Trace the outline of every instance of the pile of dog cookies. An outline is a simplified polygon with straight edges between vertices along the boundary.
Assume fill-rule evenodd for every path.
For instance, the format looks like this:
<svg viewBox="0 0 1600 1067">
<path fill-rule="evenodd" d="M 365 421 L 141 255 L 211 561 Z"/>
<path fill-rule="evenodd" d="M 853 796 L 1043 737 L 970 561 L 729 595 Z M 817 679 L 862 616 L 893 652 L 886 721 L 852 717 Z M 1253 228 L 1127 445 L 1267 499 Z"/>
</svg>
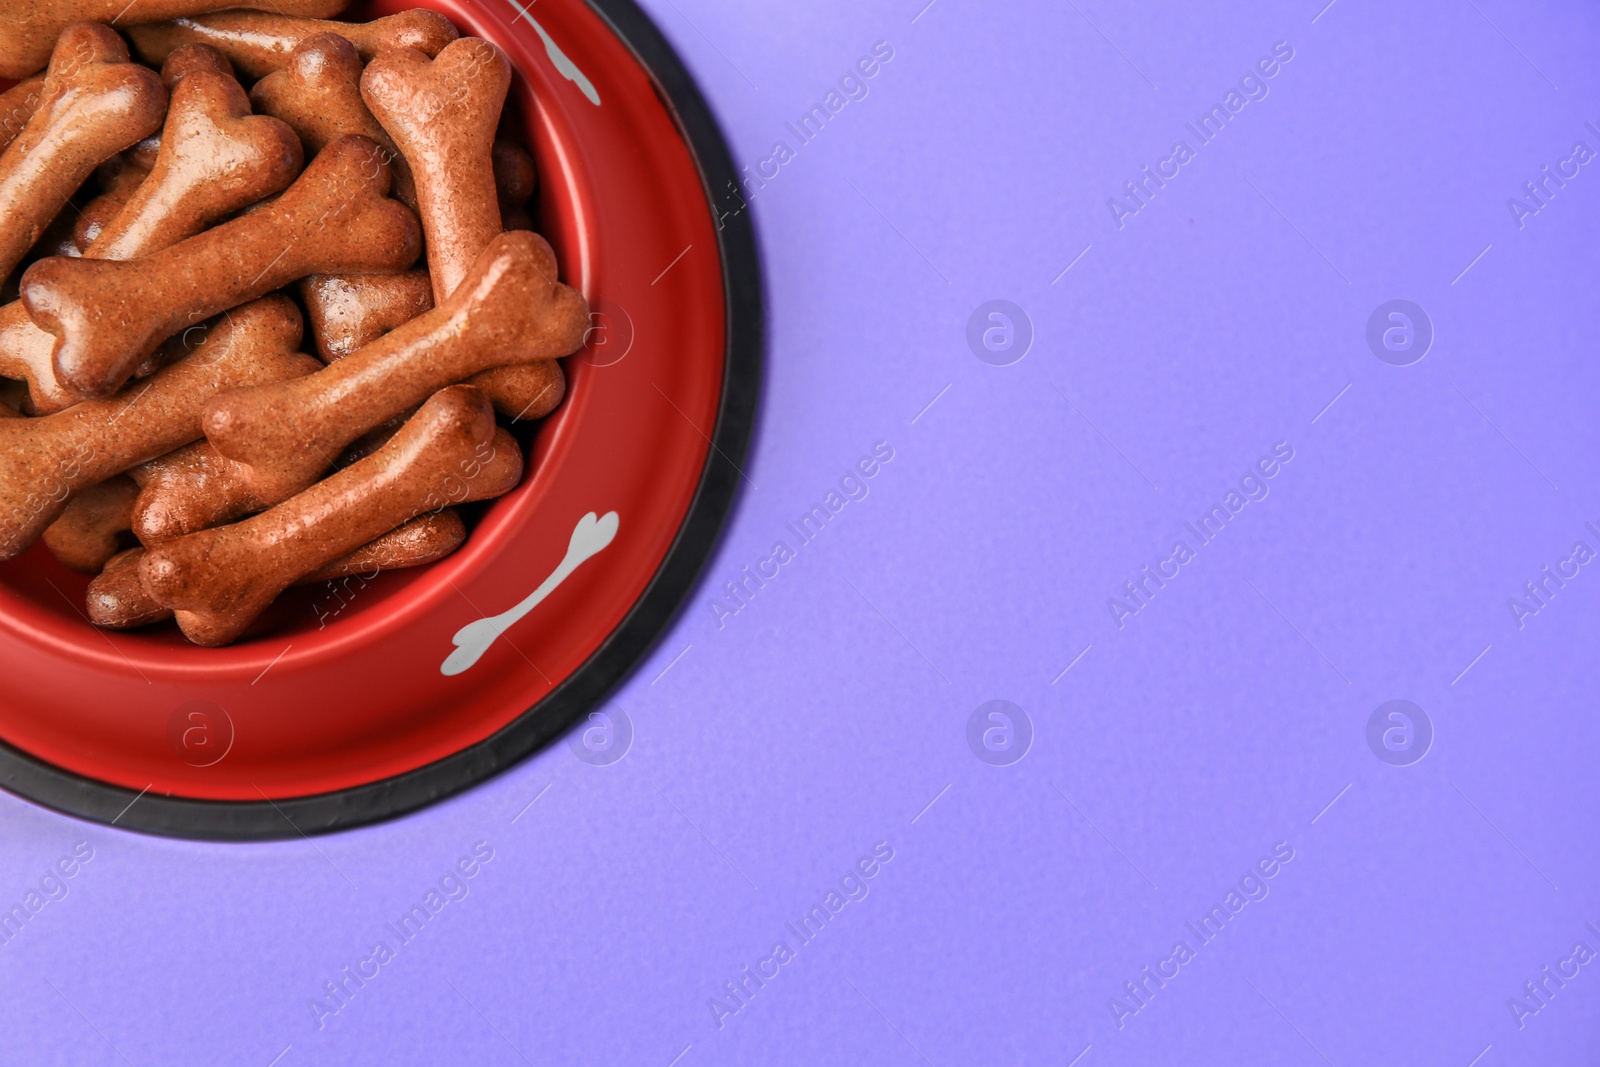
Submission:
<svg viewBox="0 0 1600 1067">
<path fill-rule="evenodd" d="M 528 227 L 536 171 L 529 153 L 499 132 L 512 71 L 501 49 L 420 8 L 364 23 L 333 22 L 348 0 L 274 0 L 272 12 L 226 10 L 215 0 L 145 0 L 116 18 L 126 0 L 33 0 L 0 24 L 0 75 L 22 79 L 0 97 L 0 274 L 11 296 L 0 313 L 0 474 L 0 559 L 13 559 L 41 538 L 66 566 L 92 573 L 85 614 L 97 625 L 123 629 L 173 618 L 190 641 L 211 647 L 237 640 L 290 585 L 425 564 L 452 552 L 467 536 L 454 505 L 501 496 L 520 482 L 524 463 L 519 442 L 497 423 L 542 418 L 562 400 L 566 383 L 557 360 L 579 349 L 590 320 L 583 296 L 560 282 L 553 249 Z"/>
</svg>

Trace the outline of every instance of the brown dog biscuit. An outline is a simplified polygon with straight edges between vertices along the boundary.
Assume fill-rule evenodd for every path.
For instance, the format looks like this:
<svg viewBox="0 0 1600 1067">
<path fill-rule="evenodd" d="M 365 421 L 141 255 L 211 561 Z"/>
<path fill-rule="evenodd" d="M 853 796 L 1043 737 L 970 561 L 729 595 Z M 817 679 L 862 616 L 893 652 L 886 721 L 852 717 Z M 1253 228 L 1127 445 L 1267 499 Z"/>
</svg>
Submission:
<svg viewBox="0 0 1600 1067">
<path fill-rule="evenodd" d="M 155 72 L 129 61 L 126 43 L 108 27 L 85 23 L 68 26 L 55 47 L 37 110 L 0 159 L 0 277 L 10 273 L 97 166 L 156 130 L 167 108 L 167 93 Z"/>
<path fill-rule="evenodd" d="M 223 524 L 274 505 L 305 488 L 304 478 L 284 479 L 276 468 L 259 468 L 222 457 L 208 442 L 201 440 L 137 467 L 131 473 L 141 489 L 132 513 L 131 528 L 142 544 L 150 545 Z"/>
<path fill-rule="evenodd" d="M 184 78 L 201 70 L 228 78 L 234 78 L 234 68 L 223 54 L 209 45 L 184 45 L 168 57 L 162 67 L 162 82 L 169 96 Z M 123 162 L 146 171 L 155 170 L 155 164 L 162 153 L 162 131 L 158 131 L 123 153 Z M 228 156 L 225 149 L 216 151 L 220 161 Z M 164 126 L 171 122 L 173 114 L 169 106 Z"/>
<path fill-rule="evenodd" d="M 144 547 L 134 547 L 118 553 L 109 559 L 100 573 L 89 584 L 86 596 L 85 612 L 91 624 L 110 629 L 128 629 L 162 622 L 172 617 L 172 611 L 151 597 L 145 590 L 140 579 L 140 563 L 145 553 Z"/>
<path fill-rule="evenodd" d="M 502 231 L 491 149 L 512 73 L 509 61 L 497 46 L 478 38 L 463 38 L 445 47 L 434 60 L 413 49 L 390 49 L 379 53 L 366 67 L 361 80 L 362 98 L 410 164 L 416 188 L 419 215 L 426 239 L 427 261 L 437 306 L 459 285 L 490 240 Z"/>
<path fill-rule="evenodd" d="M 507 140 L 499 139 L 494 144 L 494 164 L 502 224 L 504 230 L 534 230 L 535 227 L 528 203 L 537 186 L 533 160 L 521 147 Z"/>
<path fill-rule="evenodd" d="M 60 389 L 55 383 L 49 355 L 54 339 L 35 326 L 19 300 L 0 307 L 0 376 L 27 382 L 30 392 L 54 398 L 64 398 L 63 406 L 71 405 L 73 394 Z M 34 384 L 41 370 L 48 379 L 43 389 Z M 36 395 L 30 398 L 29 408 L 42 397 Z"/>
<path fill-rule="evenodd" d="M 53 414 L 89 398 L 61 384 L 55 376 L 51 355 L 55 337 L 35 327 L 20 300 L 0 307 L 0 366 L 23 375 L 21 407 L 31 416 Z M 188 338 L 197 331 L 191 329 L 168 339 L 135 367 L 131 380 L 144 379 L 191 353 L 193 347 Z"/>
<path fill-rule="evenodd" d="M 4 151 L 21 132 L 37 109 L 43 97 L 44 85 L 44 74 L 38 74 L 20 81 L 0 95 L 0 154 Z"/>
<path fill-rule="evenodd" d="M 567 379 L 561 366 L 556 360 L 540 360 L 533 362 L 495 368 L 472 377 L 470 381 L 489 396 L 498 413 L 514 422 L 538 420 L 551 413 L 564 399 Z"/>
<path fill-rule="evenodd" d="M 473 482 L 468 485 L 468 494 L 457 503 L 472 502 L 487 498 L 483 484 L 500 485 L 507 478 L 513 485 L 520 479 L 520 475 L 510 475 L 505 472 L 512 465 L 520 472 L 522 462 L 521 449 L 516 439 L 507 430 L 496 428 L 492 454 L 482 467 L 487 474 L 483 482 Z M 354 441 L 341 453 L 335 464 L 336 469 L 347 467 L 375 452 L 390 440 L 402 425 L 414 415 L 417 409 L 412 409 L 388 421 Z"/>
<path fill-rule="evenodd" d="M 148 550 L 140 566 L 144 588 L 156 599 L 174 609 L 181 630 L 195 643 L 214 647 L 235 640 L 288 585 L 420 514 L 452 504 L 464 473 L 491 449 L 496 425 L 488 399 L 472 386 L 457 385 L 441 390 L 379 451 L 266 512 L 235 524 L 191 534 Z"/>
<path fill-rule="evenodd" d="M 420 515 L 299 580 L 297 584 L 311 584 L 356 576 L 369 579 L 379 572 L 419 567 L 439 560 L 450 554 L 466 540 L 466 528 L 460 516 L 452 507 L 439 511 Z"/>
<path fill-rule="evenodd" d="M 191 73 L 205 71 L 237 80 L 232 65 L 221 53 L 207 45 L 191 44 L 176 49 L 161 66 L 161 77 L 170 94 L 181 79 Z M 161 144 L 161 131 L 146 138 L 127 150 L 125 157 L 129 162 L 148 171 L 155 167 Z"/>
<path fill-rule="evenodd" d="M 99 573 L 110 558 L 121 550 L 120 535 L 130 531 L 133 505 L 139 491 L 135 481 L 124 475 L 119 475 L 81 490 L 69 500 L 59 518 L 44 531 L 42 539 L 58 560 L 69 568 L 87 573 Z"/>
<path fill-rule="evenodd" d="M 242 207 L 288 188 L 301 171 L 305 159 L 298 139 L 288 125 L 272 117 L 252 114 L 248 95 L 231 75 L 197 67 L 173 84 L 169 114 L 163 127 L 161 149 L 149 178 L 85 256 L 98 259 L 127 260 L 171 247 Z"/>
<path fill-rule="evenodd" d="M 23 0 L 7 4 L 4 20 L 0 20 L 0 77 L 17 78 L 27 77 L 44 67 L 58 38 L 73 22 L 113 23 L 125 27 L 132 24 L 156 22 L 234 7 L 240 0 L 139 0 L 135 4 L 124 0 Z M 285 15 L 326 19 L 342 13 L 349 0 L 271 0 L 271 7 Z"/>
<path fill-rule="evenodd" d="M 170 92 L 186 75 L 203 71 L 231 78 L 237 77 L 230 61 L 219 51 L 208 45 L 196 43 L 184 45 L 172 51 L 161 64 L 160 70 L 163 82 Z"/>
<path fill-rule="evenodd" d="M 237 80 L 232 66 L 225 56 L 210 46 L 201 44 L 189 44 L 174 50 L 160 66 L 161 77 L 170 94 L 180 80 L 189 74 L 204 71 Z M 127 150 L 125 155 L 129 162 L 148 170 L 154 168 L 160 151 L 162 133 L 158 131 Z"/>
<path fill-rule="evenodd" d="M 446 557 L 462 544 L 466 536 L 465 527 L 457 511 L 447 508 L 439 512 L 421 515 L 295 582 L 299 586 L 355 577 L 369 581 L 381 572 L 420 567 Z M 151 597 L 139 577 L 139 565 L 146 551 L 142 546 L 116 554 L 89 585 L 85 611 L 94 625 L 115 629 L 126 629 L 164 621 L 173 617 L 173 611 Z"/>
<path fill-rule="evenodd" d="M 196 58 L 192 69 L 175 83 L 164 131 L 163 146 L 152 171 L 84 253 L 90 259 L 126 260 L 163 250 L 199 232 L 226 215 L 288 186 L 299 172 L 303 159 L 300 143 L 292 131 L 278 119 L 250 114 L 249 102 L 237 81 Z M 29 380 L 34 413 L 56 412 L 84 398 L 84 393 L 57 379 L 53 357 L 56 338 L 33 323 L 21 303 L 0 308 L 0 374 Z M 185 54 L 196 57 L 213 50 L 190 46 L 175 54 L 168 66 Z M 134 371 L 150 373 L 165 361 L 148 357 Z"/>
<path fill-rule="evenodd" d="M 389 173 L 379 146 L 361 137 L 343 137 L 326 147 L 287 191 L 266 206 L 141 259 L 124 262 L 53 258 L 33 264 L 21 282 L 22 298 L 34 322 L 57 336 L 53 361 L 58 378 L 84 393 L 103 395 L 118 388 L 144 356 L 179 329 L 310 274 L 399 271 L 416 261 L 421 237 L 415 215 L 387 196 Z"/>
<path fill-rule="evenodd" d="M 415 48 L 433 56 L 460 35 L 455 26 L 440 13 L 418 8 L 362 23 L 333 22 L 291 16 L 298 14 L 274 4 L 274 12 L 237 10 L 176 19 L 168 23 L 131 27 L 129 33 L 143 59 L 160 64 L 175 48 L 188 43 L 204 43 L 219 49 L 246 77 L 261 78 L 288 65 L 290 54 L 307 39 L 321 33 L 335 33 L 351 41 L 364 61 L 385 48 Z"/>
<path fill-rule="evenodd" d="M 432 287 L 426 270 L 418 270 L 394 275 L 317 275 L 301 280 L 299 291 L 307 310 L 318 353 L 325 362 L 335 362 L 434 307 Z"/>
<path fill-rule="evenodd" d="M 398 275 L 317 276 L 302 280 L 299 291 L 307 309 L 318 352 L 325 362 L 333 362 L 361 348 L 433 307 L 431 283 L 425 270 Z M 551 359 L 532 363 L 501 367 L 476 374 L 469 380 L 487 394 L 498 413 L 515 421 L 541 419 L 560 404 L 565 392 L 565 377 L 560 364 Z"/>
<path fill-rule="evenodd" d="M 328 464 L 317 464 L 308 476 L 298 468 L 258 468 L 223 457 L 207 441 L 199 441 L 129 471 L 141 489 L 131 517 L 131 529 L 143 544 L 150 545 L 224 524 L 282 502 L 310 485 Z M 523 462 L 518 444 L 505 430 L 496 430 L 492 459 L 486 464 L 484 480 L 472 482 L 463 503 L 484 498 L 484 487 L 517 482 Z M 332 466 L 344 468 L 377 451 L 397 432 L 403 418 L 367 434 L 342 454 Z M 507 475 L 507 468 L 514 465 L 519 474 Z"/>
<path fill-rule="evenodd" d="M 363 433 L 420 401 L 444 386 L 498 365 L 560 357 L 579 348 L 588 324 L 587 304 L 579 293 L 557 281 L 556 259 L 548 244 L 536 234 L 519 232 L 499 235 L 486 248 L 468 278 L 446 302 L 298 383 L 231 391 L 208 404 L 203 424 L 208 438 L 225 456 L 261 466 L 304 464 L 306 454 L 332 454 Z"/>
<path fill-rule="evenodd" d="M 201 434 L 200 413 L 206 401 L 219 390 L 274 381 L 306 373 L 320 364 L 296 351 L 302 332 L 299 312 L 286 297 L 273 297 L 235 310 L 213 329 L 194 355 L 159 372 L 141 386 L 111 399 L 87 401 L 50 416 L 0 421 L 0 558 L 11 559 L 23 551 L 57 518 L 72 494 L 197 439 Z"/>
<path fill-rule="evenodd" d="M 518 144 L 505 138 L 497 138 L 492 145 L 492 163 L 496 186 L 498 203 L 503 217 L 515 211 L 522 211 L 537 189 L 537 173 L 533 157 Z"/>
<path fill-rule="evenodd" d="M 251 90 L 250 98 L 257 111 L 283 119 L 300 136 L 308 154 L 314 154 L 337 137 L 351 134 L 367 137 L 388 150 L 393 173 L 393 191 L 396 198 L 409 207 L 416 208 L 415 192 L 409 166 L 361 99 L 359 84 L 363 65 L 354 44 L 338 34 L 320 33 L 307 38 L 289 55 L 287 66 L 262 78 Z"/>
<path fill-rule="evenodd" d="M 368 66 L 362 80 L 363 97 L 412 166 L 436 306 L 456 289 L 486 245 L 505 228 L 501 210 L 509 204 L 520 210 L 535 188 L 536 172 L 530 155 L 496 133 L 509 84 L 509 61 L 494 45 L 471 37 L 450 44 L 433 61 L 415 51 L 395 50 L 380 53 Z M 486 391 L 498 411 L 514 418 L 532 411 L 548 414 L 547 400 L 564 395 L 564 374 L 559 368 L 539 370 L 518 366 L 473 377 L 471 382 Z"/>
<path fill-rule="evenodd" d="M 512 143 L 495 137 L 509 84 L 510 67 L 503 53 L 487 42 L 468 37 L 449 45 L 433 61 L 415 51 L 397 50 L 381 53 L 370 63 L 362 79 L 363 97 L 412 165 L 436 305 L 459 285 L 478 256 L 504 226 L 501 210 L 509 205 L 519 209 L 535 189 L 536 173 L 531 156 Z M 472 383 L 484 389 L 499 412 L 512 418 L 548 414 L 547 400 L 564 395 L 564 374 L 559 368 L 538 370 L 519 365 L 472 377 Z"/>
</svg>

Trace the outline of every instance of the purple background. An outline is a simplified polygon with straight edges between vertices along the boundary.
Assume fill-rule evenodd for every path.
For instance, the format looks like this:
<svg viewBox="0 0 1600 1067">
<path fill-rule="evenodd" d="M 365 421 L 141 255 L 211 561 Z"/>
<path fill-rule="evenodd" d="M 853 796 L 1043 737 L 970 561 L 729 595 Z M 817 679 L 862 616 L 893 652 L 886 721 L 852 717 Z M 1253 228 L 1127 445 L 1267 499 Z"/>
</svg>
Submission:
<svg viewBox="0 0 1600 1067">
<path fill-rule="evenodd" d="M 730 0 L 647 0 L 720 114 L 737 160 L 753 167 L 877 40 L 895 56 L 753 199 L 771 301 L 769 377 L 745 492 L 701 587 L 650 658 L 606 707 L 631 721 L 632 747 L 618 763 L 592 767 L 562 743 L 466 795 L 393 823 L 312 841 L 230 847 L 142 837 L 77 822 L 0 795 L 0 902 L 10 906 L 80 839 L 95 856 L 0 954 L 0 1063 L 158 1063 L 1009 1064 L 1581 1064 L 1600 1055 L 1600 965 L 1588 964 L 1520 1027 L 1506 1001 L 1582 942 L 1600 951 L 1595 815 L 1600 571 L 1588 566 L 1520 629 L 1506 602 L 1600 523 L 1594 346 L 1600 175 L 1591 163 L 1520 230 L 1505 201 L 1581 139 L 1600 151 L 1599 12 L 1572 0 L 1466 0 L 1139 4 L 1124 0 L 749 5 Z M 1105 202 L 1158 158 L 1278 40 L 1296 53 L 1255 101 L 1120 230 Z M 1106 602 L 1170 545 L 1280 440 L 1295 458 L 1123 628 Z M 319 1030 L 310 1002 L 480 840 L 495 858 Z M 712 601 L 880 440 L 895 454 L 818 537 L 719 628 Z M 1408 368 L 1380 363 L 1364 340 L 1368 315 L 1393 297 L 1420 303 L 1437 330 L 1431 352 Z M 1399 768 L 1376 759 L 1364 732 L 1375 707 L 1400 697 L 1423 708 L 1437 736 L 1422 761 Z M 995 297 L 1024 307 L 1036 336 L 1020 363 L 992 367 L 967 347 L 968 315 Z M 1021 762 L 992 767 L 967 747 L 968 716 L 992 698 L 1021 706 L 1035 735 Z M 880 840 L 895 854 L 809 945 L 785 930 Z M 1187 930 L 1279 841 L 1295 854 L 1209 945 Z M 1108 1002 L 1182 938 L 1196 955 L 1121 1028 Z M 796 956 L 719 1027 L 708 1001 L 783 939 Z"/>
</svg>

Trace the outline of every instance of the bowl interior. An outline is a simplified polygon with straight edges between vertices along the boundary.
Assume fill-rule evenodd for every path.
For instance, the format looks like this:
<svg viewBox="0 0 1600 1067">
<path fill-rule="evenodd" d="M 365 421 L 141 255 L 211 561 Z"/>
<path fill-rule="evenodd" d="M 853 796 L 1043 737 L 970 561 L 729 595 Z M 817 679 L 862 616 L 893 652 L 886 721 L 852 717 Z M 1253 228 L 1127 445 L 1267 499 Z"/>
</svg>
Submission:
<svg viewBox="0 0 1600 1067">
<path fill-rule="evenodd" d="M 118 634 L 119 654 L 140 662 L 147 656 L 170 662 L 174 655 L 187 658 L 197 653 L 222 677 L 252 677 L 288 642 L 309 653 L 352 627 L 381 631 L 384 620 L 427 594 L 442 578 L 428 567 L 380 574 L 371 579 L 295 587 L 287 590 L 239 642 L 225 650 L 195 650 L 171 621 Z M 533 153 L 540 181 L 531 208 L 536 228 L 555 248 L 562 280 L 583 290 L 583 280 L 592 276 L 587 259 L 596 245 L 580 232 L 585 220 L 594 218 L 573 170 L 554 162 L 582 149 L 541 104 L 529 78 L 518 66 L 500 131 Z M 64 567 L 40 541 L 20 557 L 0 563 L 0 589 L 9 594 L 6 611 L 22 626 L 95 657 L 106 650 L 102 634 L 86 622 L 83 606 L 90 577 Z M 561 362 L 568 378 L 568 394 L 557 412 L 531 426 L 510 426 L 528 460 L 523 481 L 504 499 L 461 507 L 473 547 L 491 549 L 522 534 L 535 513 L 514 506 L 538 496 L 552 446 L 567 422 L 581 417 L 595 350 L 587 348 Z M 451 17 L 464 34 L 495 39 L 495 26 L 475 19 L 471 3 L 444 2 L 420 4 L 377 0 L 353 4 L 340 19 L 359 23 L 411 8 L 429 7 Z M 466 568 L 451 568 L 450 580 L 460 580 L 491 564 L 496 553 L 477 551 Z M 311 351 L 309 328 L 301 350 Z M 346 624 L 330 635 L 329 626 L 336 621 Z M 292 288 L 283 292 L 299 301 Z"/>
</svg>

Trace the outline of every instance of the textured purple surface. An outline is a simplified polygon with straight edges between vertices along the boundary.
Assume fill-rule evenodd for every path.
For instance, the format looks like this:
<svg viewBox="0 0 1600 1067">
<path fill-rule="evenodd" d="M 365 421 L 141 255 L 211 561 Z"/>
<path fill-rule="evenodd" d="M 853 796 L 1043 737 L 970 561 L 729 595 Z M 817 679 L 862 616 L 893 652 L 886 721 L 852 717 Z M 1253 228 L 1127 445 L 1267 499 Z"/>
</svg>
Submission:
<svg viewBox="0 0 1600 1067">
<path fill-rule="evenodd" d="M 564 742 L 471 793 L 399 822 L 314 841 L 234 848 L 153 839 L 77 823 L 0 795 L 0 897 L 9 907 L 80 840 L 95 854 L 0 952 L 0 1063 L 121 1063 L 1044 1064 L 1582 1064 L 1600 1055 L 1600 966 L 1573 958 L 1575 943 L 1600 952 L 1595 761 L 1600 571 L 1586 565 L 1521 625 L 1507 602 L 1583 542 L 1600 552 L 1594 343 L 1600 172 L 1587 163 L 1520 227 L 1506 200 L 1584 143 L 1600 151 L 1600 14 L 1579 2 L 1484 0 L 1147 5 L 1118 0 L 750 5 L 723 0 L 648 3 L 703 85 L 741 162 L 756 168 L 782 138 L 793 154 L 752 198 L 768 272 L 769 383 L 746 491 L 703 585 L 650 659 L 607 708 L 632 722 L 631 750 L 607 767 L 582 762 Z M 1364 338 L 1369 314 L 1396 297 L 1425 308 L 1437 335 L 1423 360 L 1400 368 L 1378 360 Z M 1021 361 L 994 367 L 968 349 L 968 316 L 992 298 L 1025 308 L 1035 337 Z M 1435 734 L 1421 761 L 1394 767 L 1368 747 L 1368 717 L 1393 698 L 1421 707 Z M 968 717 L 996 698 L 1023 708 L 1034 734 L 1024 759 L 997 767 L 968 748 Z M 894 455 L 806 546 L 787 528 L 881 440 Z M 881 40 L 894 55 L 808 145 L 787 129 Z M 1208 145 L 1186 130 L 1281 40 L 1294 54 Z M 1281 441 L 1292 458 L 1209 544 L 1186 530 Z M 386 930 L 482 840 L 494 853 L 408 944 Z M 788 929 L 881 841 L 894 853 L 809 943 Z M 1182 138 L 1195 156 L 1119 229 L 1106 202 Z M 1106 603 L 1182 539 L 1194 555 L 1120 628 Z M 796 553 L 735 615 L 719 618 L 713 598 L 783 539 Z M 396 950 L 335 1014 L 311 1003 L 383 938 Z M 1228 913 L 1226 895 L 1281 841 L 1294 857 L 1244 888 L 1262 898 Z M 778 971 L 741 1006 L 722 989 L 747 966 Z M 1190 929 L 1216 904 L 1230 920 L 1208 944 Z"/>
</svg>

